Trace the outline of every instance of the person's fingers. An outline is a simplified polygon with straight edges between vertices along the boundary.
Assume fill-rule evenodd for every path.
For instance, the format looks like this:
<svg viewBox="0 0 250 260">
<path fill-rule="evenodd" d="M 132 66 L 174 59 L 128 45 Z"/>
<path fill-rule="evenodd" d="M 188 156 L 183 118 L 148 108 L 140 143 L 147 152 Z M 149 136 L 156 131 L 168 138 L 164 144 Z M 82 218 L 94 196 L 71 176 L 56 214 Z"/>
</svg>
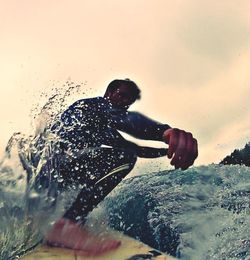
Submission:
<svg viewBox="0 0 250 260">
<path fill-rule="evenodd" d="M 194 156 L 194 161 L 198 156 L 198 143 L 196 139 L 194 137 L 193 141 L 194 139 L 194 144 L 193 148 L 194 154 L 193 152 Z"/>
<path fill-rule="evenodd" d="M 176 150 L 178 145 L 179 131 L 180 130 L 174 129 L 170 129 L 166 131 L 167 133 L 165 135 L 165 139 L 168 144 L 169 144 L 168 151 L 167 155 L 169 159 L 172 158 L 172 157 Z"/>
<path fill-rule="evenodd" d="M 178 142 L 176 149 L 174 152 L 174 154 L 173 158 L 170 163 L 175 166 L 176 169 L 180 168 L 182 166 L 183 156 L 185 155 L 186 151 L 187 142 L 186 137 L 186 132 L 182 131 L 179 131 Z"/>
<path fill-rule="evenodd" d="M 183 170 L 188 168 L 192 163 L 194 160 L 194 153 L 193 149 L 194 143 L 194 139 L 191 133 L 186 133 L 185 136 L 186 140 L 186 144 L 185 151 L 181 159 L 180 166 Z"/>
<path fill-rule="evenodd" d="M 186 150 L 186 152 L 183 158 L 181 166 L 181 169 L 184 170 L 191 166 L 194 162 L 198 155 L 198 147 L 197 140 L 193 138 L 191 134 L 190 135 L 188 138 Z"/>
<path fill-rule="evenodd" d="M 197 140 L 193 137 L 191 133 L 178 129 L 169 129 L 164 132 L 163 138 L 166 143 L 170 145 L 169 146 L 167 155 L 169 159 L 173 158 L 172 159 L 170 163 L 171 165 L 175 166 L 176 169 L 180 168 L 183 170 L 187 169 L 187 168 L 193 164 L 198 155 L 198 147 Z"/>
</svg>

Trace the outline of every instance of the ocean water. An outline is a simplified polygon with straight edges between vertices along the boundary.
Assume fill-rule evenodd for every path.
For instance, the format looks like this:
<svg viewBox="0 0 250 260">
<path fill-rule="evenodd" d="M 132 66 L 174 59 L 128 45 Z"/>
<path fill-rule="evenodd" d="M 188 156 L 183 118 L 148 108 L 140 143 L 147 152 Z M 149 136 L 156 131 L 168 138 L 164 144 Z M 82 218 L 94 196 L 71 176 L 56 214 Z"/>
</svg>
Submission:
<svg viewBox="0 0 250 260">
<path fill-rule="evenodd" d="M 162 251 L 182 259 L 250 259 L 250 168 L 243 166 L 213 165 L 194 167 L 185 171 L 176 170 L 156 172 L 126 179 L 90 214 L 89 222 L 104 220 L 112 227 L 140 240 Z M 72 194 L 78 194 L 77 190 L 63 194 L 58 200 L 50 196 L 48 190 L 41 194 L 36 193 L 31 185 L 27 185 L 27 173 L 22 168 L 18 154 L 20 151 L 12 144 L 11 157 L 8 152 L 1 163 L 0 172 L 0 259 L 16 259 L 26 250 L 40 242 L 44 233 L 72 202 Z"/>
<path fill-rule="evenodd" d="M 250 259 L 250 168 L 243 166 L 212 165 L 195 167 L 185 171 L 178 170 L 157 172 L 127 179 L 101 204 L 103 214 L 109 216 L 109 222 L 111 226 L 160 250 L 182 259 Z"/>
<path fill-rule="evenodd" d="M 104 221 L 110 226 L 144 242 L 155 248 L 179 258 L 188 260 L 219 259 L 250 259 L 250 168 L 238 165 L 230 166 L 212 164 L 205 166 L 193 167 L 185 171 L 176 170 L 162 171 L 158 170 L 126 179 L 113 191 L 104 200 L 89 216 L 89 224 Z M 56 194 L 60 178 L 52 178 L 48 187 L 39 193 L 35 187 L 35 178 L 39 171 L 38 167 L 34 167 L 30 162 L 31 154 L 39 154 L 39 163 L 42 165 L 50 155 L 51 145 L 55 138 L 49 134 L 45 136 L 42 150 L 36 150 L 36 140 L 34 136 L 42 133 L 51 120 L 71 102 L 73 91 L 78 95 L 82 87 L 68 82 L 64 91 L 55 91 L 59 93 L 49 98 L 45 97 L 46 104 L 39 108 L 34 109 L 35 119 L 35 134 L 29 136 L 18 133 L 12 136 L 6 150 L 4 157 L 0 159 L 0 259 L 16 259 L 26 251 L 41 241 L 44 234 L 70 205 L 79 192 L 78 187 L 60 194 Z M 23 163 L 27 171 L 23 170 Z M 58 175 L 52 171 L 53 176 Z M 148 168 L 146 163 L 144 169 Z"/>
</svg>

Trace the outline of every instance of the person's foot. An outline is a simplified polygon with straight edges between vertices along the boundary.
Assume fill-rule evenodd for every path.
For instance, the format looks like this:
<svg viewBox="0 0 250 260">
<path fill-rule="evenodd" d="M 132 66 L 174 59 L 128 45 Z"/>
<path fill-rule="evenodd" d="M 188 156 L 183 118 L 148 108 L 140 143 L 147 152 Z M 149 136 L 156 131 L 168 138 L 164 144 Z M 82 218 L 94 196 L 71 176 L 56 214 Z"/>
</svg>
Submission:
<svg viewBox="0 0 250 260">
<path fill-rule="evenodd" d="M 116 248 L 120 246 L 121 242 L 117 240 L 106 238 L 103 236 L 93 234 L 85 228 L 76 223 L 69 220 L 63 219 L 58 220 L 48 232 L 45 237 L 45 241 L 48 245 L 66 248 L 74 250 L 78 255 L 97 255 Z"/>
</svg>

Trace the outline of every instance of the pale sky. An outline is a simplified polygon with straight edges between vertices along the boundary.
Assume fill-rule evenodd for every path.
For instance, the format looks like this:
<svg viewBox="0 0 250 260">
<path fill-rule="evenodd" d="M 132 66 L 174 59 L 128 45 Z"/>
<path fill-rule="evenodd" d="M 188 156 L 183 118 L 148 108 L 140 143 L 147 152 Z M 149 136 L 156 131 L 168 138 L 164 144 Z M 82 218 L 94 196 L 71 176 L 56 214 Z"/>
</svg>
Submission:
<svg viewBox="0 0 250 260">
<path fill-rule="evenodd" d="M 246 142 L 250 140 L 250 110 L 247 106 L 250 102 L 250 14 L 250 1 L 224 1 L 198 0 L 175 1 L 165 0 L 57 0 L 53 1 L 49 0 L 0 0 L 1 5 L 0 12 L 1 21 L 0 26 L 1 37 L 0 46 L 1 93 L 0 112 L 1 126 L 0 147 L 2 151 L 11 134 L 18 131 L 29 133 L 31 124 L 30 111 L 35 104 L 41 100 L 41 93 L 45 93 L 49 96 L 55 86 L 61 87 L 69 77 L 75 83 L 86 82 L 86 96 L 102 95 L 107 84 L 115 78 L 130 78 L 138 84 L 142 91 L 142 99 L 134 106 L 134 110 L 142 112 L 158 121 L 192 132 L 199 142 L 199 156 L 196 165 L 218 162 L 236 148 L 243 147 Z"/>
</svg>

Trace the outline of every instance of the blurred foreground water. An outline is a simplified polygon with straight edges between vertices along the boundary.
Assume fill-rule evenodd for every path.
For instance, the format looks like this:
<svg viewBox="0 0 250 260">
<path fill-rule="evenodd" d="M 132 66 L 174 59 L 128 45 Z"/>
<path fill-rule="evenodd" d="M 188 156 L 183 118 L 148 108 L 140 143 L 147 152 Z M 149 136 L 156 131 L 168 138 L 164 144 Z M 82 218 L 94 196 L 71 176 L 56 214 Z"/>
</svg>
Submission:
<svg viewBox="0 0 250 260">
<path fill-rule="evenodd" d="M 158 172 L 126 179 L 103 201 L 99 207 L 90 214 L 90 222 L 99 219 L 108 219 L 109 225 L 158 249 L 183 259 L 250 259 L 250 168 L 243 166 L 208 165 L 194 168 L 184 171 L 175 170 Z M 0 237 L 1 259 L 13 259 L 20 254 L 40 241 L 43 234 L 56 219 L 61 216 L 77 194 L 77 190 L 65 193 L 56 198 L 50 197 L 47 190 L 42 194 L 35 193 L 31 184 L 27 185 L 27 174 L 21 166 L 17 150 L 13 149 L 11 155 L 2 160 L 0 172 Z"/>
</svg>

